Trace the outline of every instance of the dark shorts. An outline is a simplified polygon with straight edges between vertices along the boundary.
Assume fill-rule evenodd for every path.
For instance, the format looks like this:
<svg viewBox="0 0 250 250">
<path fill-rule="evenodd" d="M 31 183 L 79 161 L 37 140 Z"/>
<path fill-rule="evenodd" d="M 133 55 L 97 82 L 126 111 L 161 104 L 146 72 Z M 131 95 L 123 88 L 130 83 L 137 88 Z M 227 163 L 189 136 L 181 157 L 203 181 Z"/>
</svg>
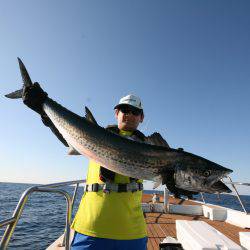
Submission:
<svg viewBox="0 0 250 250">
<path fill-rule="evenodd" d="M 71 246 L 71 250 L 123 250 L 146 250 L 147 248 L 147 237 L 133 240 L 117 240 L 102 238 L 93 237 L 82 234 L 75 232 L 73 240 Z"/>
</svg>

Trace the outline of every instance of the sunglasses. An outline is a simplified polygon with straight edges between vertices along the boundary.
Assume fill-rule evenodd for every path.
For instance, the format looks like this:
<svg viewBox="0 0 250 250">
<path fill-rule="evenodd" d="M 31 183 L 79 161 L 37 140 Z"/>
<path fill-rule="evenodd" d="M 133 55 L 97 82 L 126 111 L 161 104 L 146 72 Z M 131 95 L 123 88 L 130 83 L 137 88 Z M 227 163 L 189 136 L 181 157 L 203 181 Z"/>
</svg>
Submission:
<svg viewBox="0 0 250 250">
<path fill-rule="evenodd" d="M 141 115 L 142 114 L 142 110 L 130 107 L 125 106 L 123 107 L 123 106 L 118 109 L 124 114 L 128 114 L 131 113 L 135 116 Z"/>
</svg>

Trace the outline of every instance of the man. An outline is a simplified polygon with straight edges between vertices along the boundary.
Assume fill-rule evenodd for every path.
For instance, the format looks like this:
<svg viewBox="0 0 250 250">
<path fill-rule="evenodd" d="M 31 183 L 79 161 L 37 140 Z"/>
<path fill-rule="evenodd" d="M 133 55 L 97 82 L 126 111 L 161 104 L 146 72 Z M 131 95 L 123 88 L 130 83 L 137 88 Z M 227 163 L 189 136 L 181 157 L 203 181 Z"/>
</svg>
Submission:
<svg viewBox="0 0 250 250">
<path fill-rule="evenodd" d="M 160 198 L 158 193 L 153 193 L 152 199 L 152 203 L 159 203 L 160 202 Z"/>
<path fill-rule="evenodd" d="M 110 250 L 135 249 L 146 249 L 147 241 L 146 225 L 141 207 L 142 187 L 142 180 L 138 180 L 115 173 L 90 160 L 87 177 L 85 192 L 82 198 L 79 208 L 72 225 L 75 231 L 75 234 L 72 242 L 71 249 L 75 250 L 86 249 L 106 249 Z M 115 106 L 115 116 L 117 120 L 117 125 L 108 126 L 107 129 L 122 136 L 125 136 L 131 139 L 143 142 L 145 137 L 137 128 L 144 118 L 143 110 L 140 99 L 133 95 L 129 95 L 120 99 L 119 104 Z M 37 83 L 26 90 L 24 94 L 23 100 L 26 105 L 40 114 L 45 125 L 51 128 L 54 134 L 68 147 L 67 143 L 48 117 L 42 110 L 42 103 L 47 99 L 47 94 L 40 87 Z"/>
</svg>

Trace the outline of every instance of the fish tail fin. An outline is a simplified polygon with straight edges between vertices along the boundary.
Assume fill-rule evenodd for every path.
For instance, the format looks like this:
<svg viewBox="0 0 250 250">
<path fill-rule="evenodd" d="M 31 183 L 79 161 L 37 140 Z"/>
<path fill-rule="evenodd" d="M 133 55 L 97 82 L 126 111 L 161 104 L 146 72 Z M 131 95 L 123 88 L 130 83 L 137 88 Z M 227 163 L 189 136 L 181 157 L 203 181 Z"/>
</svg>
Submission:
<svg viewBox="0 0 250 250">
<path fill-rule="evenodd" d="M 22 89 L 15 91 L 5 95 L 5 97 L 12 99 L 17 99 L 22 98 L 23 89 Z"/>
<path fill-rule="evenodd" d="M 33 84 L 27 70 L 25 66 L 20 58 L 17 58 L 18 60 L 20 70 L 23 82 L 23 88 L 19 90 L 15 91 L 5 95 L 5 97 L 12 99 L 17 99 L 22 98 L 23 94 L 25 91 L 26 87 L 32 86 Z"/>
</svg>

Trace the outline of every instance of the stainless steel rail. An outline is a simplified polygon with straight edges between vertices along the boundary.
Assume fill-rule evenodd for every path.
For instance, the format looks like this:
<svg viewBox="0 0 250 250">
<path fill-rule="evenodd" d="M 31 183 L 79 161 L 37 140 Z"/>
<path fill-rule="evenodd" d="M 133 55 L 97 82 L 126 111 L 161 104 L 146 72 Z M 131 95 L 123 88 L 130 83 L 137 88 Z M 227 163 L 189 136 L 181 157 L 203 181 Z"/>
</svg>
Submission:
<svg viewBox="0 0 250 250">
<path fill-rule="evenodd" d="M 67 202 L 67 208 L 66 219 L 65 232 L 62 246 L 65 246 L 66 250 L 70 249 L 70 241 L 69 243 L 70 235 L 70 227 L 73 208 L 76 195 L 78 190 L 79 184 L 87 182 L 84 180 L 75 180 L 77 181 L 72 181 L 56 183 L 41 185 L 34 186 L 24 191 L 17 205 L 12 217 L 2 221 L 0 221 L 0 228 L 7 225 L 6 229 L 0 243 L 0 250 L 5 250 L 7 247 L 15 229 L 18 222 L 21 216 L 28 198 L 32 193 L 37 192 L 56 193 L 64 196 Z M 223 182 L 226 184 L 231 184 L 234 189 L 236 193 L 240 203 L 245 213 L 248 213 L 245 208 L 245 207 L 235 186 L 236 185 L 241 185 L 250 186 L 250 183 L 232 182 L 232 179 L 229 177 L 230 182 Z M 70 185 L 76 185 L 74 191 L 72 199 L 67 191 L 59 189 L 55 189 L 64 186 L 68 186 Z M 202 193 L 201 194 L 204 203 L 206 202 Z"/>
<path fill-rule="evenodd" d="M 206 203 L 202 192 L 200 192 L 200 194 L 204 204 Z"/>
<path fill-rule="evenodd" d="M 250 186 L 250 183 L 237 182 L 233 182 L 232 181 L 228 182 L 223 182 L 226 184 L 230 184 L 233 185 L 231 184 L 235 185 L 239 185 Z M 230 180 L 231 180 L 231 179 L 229 176 Z"/>
<path fill-rule="evenodd" d="M 243 203 L 241 199 L 237 189 L 235 185 L 232 181 L 231 177 L 229 176 L 227 176 L 230 181 L 229 183 L 230 183 L 235 191 L 235 192 L 240 203 L 245 213 L 248 214 L 248 212 L 247 212 Z M 241 184 L 237 184 L 240 185 L 246 185 L 242 183 L 239 183 Z M 246 184 L 249 184 L 250 185 L 249 183 Z"/>
<path fill-rule="evenodd" d="M 56 183 L 43 185 L 39 185 L 31 187 L 24 191 L 20 198 L 12 217 L 6 220 L 0 221 L 0 227 L 7 226 L 3 236 L 0 243 L 0 249 L 2 250 L 7 249 L 9 242 L 19 220 L 30 195 L 35 192 L 57 193 L 64 196 L 66 200 L 67 204 L 66 222 L 65 229 L 64 241 L 66 250 L 70 249 L 70 245 L 69 241 L 70 237 L 70 228 L 73 206 L 76 195 L 77 190 L 80 183 L 85 183 L 87 180 L 75 180 L 77 181 L 72 181 Z M 70 185 L 77 185 L 74 191 L 73 200 L 67 191 L 55 188 L 66 186 Z"/>
</svg>

